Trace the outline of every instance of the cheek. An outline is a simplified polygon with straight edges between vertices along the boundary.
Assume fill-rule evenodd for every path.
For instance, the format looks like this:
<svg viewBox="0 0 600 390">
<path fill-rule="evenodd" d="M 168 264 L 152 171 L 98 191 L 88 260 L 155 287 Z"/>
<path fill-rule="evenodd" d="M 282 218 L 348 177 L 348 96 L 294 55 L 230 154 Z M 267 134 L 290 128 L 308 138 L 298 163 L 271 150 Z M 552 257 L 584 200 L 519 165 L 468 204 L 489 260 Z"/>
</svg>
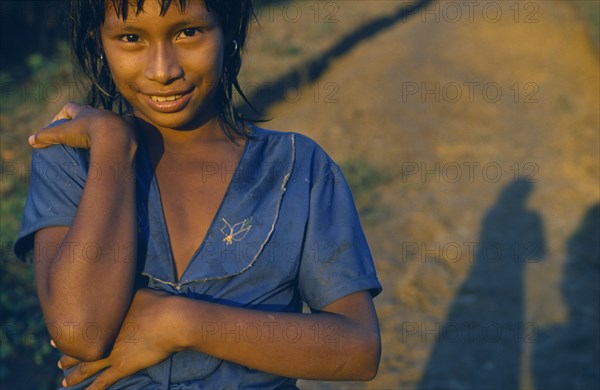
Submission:
<svg viewBox="0 0 600 390">
<path fill-rule="evenodd" d="M 140 61 L 136 61 L 128 56 L 106 49 L 105 54 L 112 79 L 122 96 L 128 100 L 139 90 L 136 85 L 137 75 L 140 71 Z"/>
<path fill-rule="evenodd" d="M 224 60 L 224 54 L 223 41 L 222 36 L 214 39 L 212 45 L 208 46 L 203 54 L 200 58 L 205 59 L 201 63 L 205 73 L 211 73 L 218 83 L 219 79 L 220 80 L 223 68 Z M 198 57 L 196 57 L 196 61 L 198 61 Z"/>
<path fill-rule="evenodd" d="M 213 65 L 214 65 L 215 78 L 218 80 L 220 80 L 222 75 L 224 61 L 222 56 L 221 56 L 217 58 L 216 59 Z"/>
<path fill-rule="evenodd" d="M 204 50 L 200 53 L 192 53 L 186 54 L 181 64 L 182 64 L 186 76 L 189 80 L 194 79 L 202 83 L 206 83 L 217 86 L 221 78 L 223 66 L 223 58 L 222 51 L 217 48 L 212 48 L 209 50 Z"/>
</svg>

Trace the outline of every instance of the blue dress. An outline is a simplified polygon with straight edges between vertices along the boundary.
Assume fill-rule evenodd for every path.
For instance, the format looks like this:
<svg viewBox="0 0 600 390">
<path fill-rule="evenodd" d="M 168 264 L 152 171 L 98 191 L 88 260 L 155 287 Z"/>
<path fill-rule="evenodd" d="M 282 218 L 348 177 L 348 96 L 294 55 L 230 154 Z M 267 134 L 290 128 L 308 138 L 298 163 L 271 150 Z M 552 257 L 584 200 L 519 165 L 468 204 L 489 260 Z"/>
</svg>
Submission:
<svg viewBox="0 0 600 390">
<path fill-rule="evenodd" d="M 302 312 L 304 302 L 309 308 L 318 310 L 351 293 L 368 289 L 374 297 L 382 290 L 349 188 L 338 166 L 314 141 L 301 134 L 271 131 L 252 126 L 249 139 L 220 206 L 204 239 L 184 271 L 181 280 L 177 279 L 157 182 L 147 152 L 141 142 L 136 157 L 136 186 L 138 229 L 138 274 L 146 287 L 169 293 L 231 306 L 281 312 Z M 21 230 L 14 247 L 17 257 L 32 260 L 34 232 L 46 226 L 71 226 L 86 181 L 99 173 L 89 166 L 89 151 L 58 145 L 33 151 L 31 184 L 25 208 Z M 119 381 L 111 389 L 163 389 L 296 388 L 296 380 L 266 373 L 191 350 L 176 353 L 160 363 Z M 235 329 L 231 337 L 259 338 L 257 326 L 250 329 Z M 298 329 L 284 329 L 275 324 L 270 332 L 286 332 L 292 343 Z M 209 322 L 199 325 L 199 331 L 218 331 L 219 324 Z M 94 379 L 90 378 L 80 385 L 68 389 L 82 389 Z"/>
</svg>

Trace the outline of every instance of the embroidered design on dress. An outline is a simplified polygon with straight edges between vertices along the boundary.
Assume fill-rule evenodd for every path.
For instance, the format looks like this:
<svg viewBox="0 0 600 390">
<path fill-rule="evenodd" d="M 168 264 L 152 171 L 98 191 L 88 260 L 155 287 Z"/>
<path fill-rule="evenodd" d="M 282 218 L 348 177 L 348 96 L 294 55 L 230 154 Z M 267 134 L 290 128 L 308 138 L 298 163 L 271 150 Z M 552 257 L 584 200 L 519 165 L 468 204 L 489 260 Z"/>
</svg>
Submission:
<svg viewBox="0 0 600 390">
<path fill-rule="evenodd" d="M 225 225 L 221 229 L 222 234 L 226 236 L 222 240 L 228 245 L 232 245 L 234 241 L 240 241 L 245 238 L 245 237 L 251 228 L 252 217 L 240 222 L 233 225 L 233 226 L 229 224 L 225 218 L 221 218 Z"/>
</svg>

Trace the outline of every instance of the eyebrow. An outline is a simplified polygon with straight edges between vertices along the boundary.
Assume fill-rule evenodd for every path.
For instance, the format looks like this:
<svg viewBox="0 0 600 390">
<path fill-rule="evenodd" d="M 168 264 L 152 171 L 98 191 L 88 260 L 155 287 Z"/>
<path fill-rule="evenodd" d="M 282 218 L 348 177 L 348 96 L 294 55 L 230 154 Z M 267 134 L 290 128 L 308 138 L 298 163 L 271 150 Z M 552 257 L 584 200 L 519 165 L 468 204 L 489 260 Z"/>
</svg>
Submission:
<svg viewBox="0 0 600 390">
<path fill-rule="evenodd" d="M 147 30 L 140 26 L 140 24 L 135 22 L 122 22 L 117 23 L 109 23 L 105 24 L 105 28 L 106 28 L 110 31 L 126 32 L 137 33 L 141 33 Z M 186 27 L 202 25 L 206 25 L 210 23 L 204 18 L 193 19 L 183 20 L 172 25 L 171 28 L 177 30 Z"/>
</svg>

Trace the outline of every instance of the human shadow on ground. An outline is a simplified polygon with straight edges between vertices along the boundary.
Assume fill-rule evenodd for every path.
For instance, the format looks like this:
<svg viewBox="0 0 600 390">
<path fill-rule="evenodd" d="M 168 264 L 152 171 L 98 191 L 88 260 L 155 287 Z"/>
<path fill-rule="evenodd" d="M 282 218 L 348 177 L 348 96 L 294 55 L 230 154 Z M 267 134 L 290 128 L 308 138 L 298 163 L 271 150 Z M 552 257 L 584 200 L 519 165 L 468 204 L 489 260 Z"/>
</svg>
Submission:
<svg viewBox="0 0 600 390">
<path fill-rule="evenodd" d="M 400 2 L 400 6 L 388 14 L 371 20 L 344 36 L 323 53 L 316 58 L 310 59 L 273 80 L 263 83 L 248 94 L 248 98 L 254 108 L 260 113 L 264 113 L 270 106 L 285 99 L 288 94 L 295 96 L 300 88 L 317 80 L 330 66 L 335 59 L 347 53 L 365 40 L 393 26 L 398 22 L 405 20 L 419 11 L 434 0 L 417 0 L 413 2 Z M 256 113 L 246 105 L 239 105 L 238 109 L 248 118 L 256 117 Z M 395 47 L 393 42 L 391 48 Z"/>
<path fill-rule="evenodd" d="M 534 323 L 524 323 L 524 271 L 527 263 L 540 260 L 545 256 L 546 246 L 542 217 L 535 211 L 526 208 L 526 202 L 534 188 L 534 183 L 519 179 L 510 183 L 502 190 L 496 203 L 483 218 L 479 242 L 471 243 L 473 256 L 468 260 L 473 261 L 470 272 L 451 305 L 446 321 L 438 333 L 436 341 L 418 388 L 423 389 L 520 389 L 520 375 L 522 348 L 524 342 L 533 342 L 536 328 Z"/>
<path fill-rule="evenodd" d="M 588 210 L 580 225 L 567 242 L 567 256 L 561 288 L 565 303 L 568 309 L 568 320 L 565 324 L 549 326 L 540 330 L 533 354 L 533 371 L 535 388 L 544 390 L 583 389 L 600 389 L 600 204 L 596 204 Z"/>
</svg>

